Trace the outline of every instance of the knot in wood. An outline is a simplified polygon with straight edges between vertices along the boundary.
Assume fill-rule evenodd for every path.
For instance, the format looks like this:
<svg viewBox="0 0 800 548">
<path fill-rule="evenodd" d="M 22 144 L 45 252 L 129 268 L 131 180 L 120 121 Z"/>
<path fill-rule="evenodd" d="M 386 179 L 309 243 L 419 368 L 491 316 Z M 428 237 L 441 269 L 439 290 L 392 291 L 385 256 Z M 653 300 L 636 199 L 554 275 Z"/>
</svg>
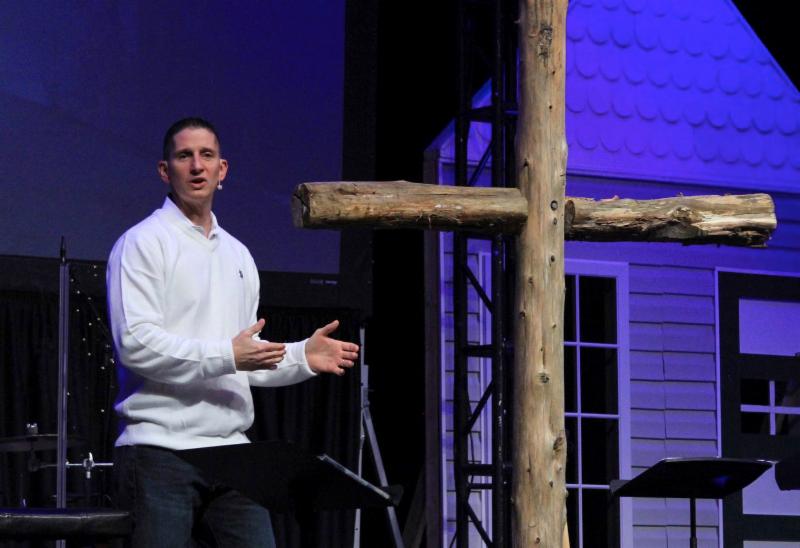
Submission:
<svg viewBox="0 0 800 548">
<path fill-rule="evenodd" d="M 549 382 L 550 378 L 550 376 L 546 373 L 543 372 L 539 374 L 540 383 L 541 382 L 542 384 L 546 384 Z"/>
<path fill-rule="evenodd" d="M 565 441 L 564 437 L 560 436 L 558 436 L 555 440 L 553 444 L 553 451 L 558 452 L 562 450 L 565 443 Z"/>
<path fill-rule="evenodd" d="M 537 49 L 537 53 L 540 58 L 545 59 L 549 57 L 551 42 L 552 44 L 553 28 L 548 25 L 543 25 L 538 34 Z"/>
<path fill-rule="evenodd" d="M 354 184 L 345 184 L 336 189 L 336 192 L 343 195 L 354 195 L 358 194 L 358 187 Z"/>
<path fill-rule="evenodd" d="M 685 206 L 678 206 L 670 212 L 670 217 L 672 217 L 675 221 L 683 223 L 690 223 L 697 222 L 702 220 L 701 215 L 697 214 L 691 207 Z"/>
</svg>

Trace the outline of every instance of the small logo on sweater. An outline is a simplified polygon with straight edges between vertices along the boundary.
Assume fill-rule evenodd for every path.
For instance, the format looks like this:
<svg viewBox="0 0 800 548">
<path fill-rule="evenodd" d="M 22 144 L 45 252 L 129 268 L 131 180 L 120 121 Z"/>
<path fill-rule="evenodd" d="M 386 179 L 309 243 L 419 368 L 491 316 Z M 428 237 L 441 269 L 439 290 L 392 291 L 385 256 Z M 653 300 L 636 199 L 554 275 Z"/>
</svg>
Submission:
<svg viewBox="0 0 800 548">
<path fill-rule="evenodd" d="M 241 279 L 243 279 L 243 274 L 241 270 L 242 269 L 238 270 L 238 274 Z"/>
</svg>

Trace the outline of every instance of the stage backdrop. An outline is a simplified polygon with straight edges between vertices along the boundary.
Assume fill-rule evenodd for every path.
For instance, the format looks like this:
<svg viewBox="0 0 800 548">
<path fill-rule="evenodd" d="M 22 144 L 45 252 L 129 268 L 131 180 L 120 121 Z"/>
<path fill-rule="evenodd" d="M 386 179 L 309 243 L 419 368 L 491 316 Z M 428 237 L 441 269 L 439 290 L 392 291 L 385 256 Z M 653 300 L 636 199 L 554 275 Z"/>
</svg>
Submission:
<svg viewBox="0 0 800 548">
<path fill-rule="evenodd" d="M 104 2 L 72 3 L 46 0 L 34 2 L 5 2 L 0 5 L 0 177 L 0 254 L 56 257 L 61 234 L 67 236 L 69 256 L 104 261 L 118 235 L 161 205 L 166 188 L 155 172 L 164 130 L 176 119 L 193 114 L 209 118 L 221 132 L 223 152 L 231 166 L 224 190 L 216 199 L 215 209 L 222 225 L 248 245 L 262 271 L 338 273 L 339 236 L 332 232 L 305 232 L 292 228 L 289 207 L 291 190 L 299 181 L 339 179 L 341 170 L 344 33 L 344 1 L 323 0 L 248 2 Z"/>
</svg>

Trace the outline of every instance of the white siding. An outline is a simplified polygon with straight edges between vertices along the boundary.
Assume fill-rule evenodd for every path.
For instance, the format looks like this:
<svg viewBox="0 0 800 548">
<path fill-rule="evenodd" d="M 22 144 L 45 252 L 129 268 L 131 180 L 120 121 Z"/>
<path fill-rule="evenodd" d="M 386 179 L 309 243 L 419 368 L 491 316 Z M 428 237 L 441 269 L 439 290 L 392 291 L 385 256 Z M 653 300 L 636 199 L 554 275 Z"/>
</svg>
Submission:
<svg viewBox="0 0 800 548">
<path fill-rule="evenodd" d="M 716 398 L 714 274 L 712 269 L 684 266 L 639 264 L 633 263 L 630 268 L 631 372 L 631 412 L 634 425 L 631 443 L 634 470 L 642 471 L 665 457 L 688 456 L 709 456 L 717 454 L 716 427 Z M 667 499 L 634 499 L 633 512 L 635 546 L 672 547 L 686 536 L 684 542 L 688 545 L 688 501 Z M 700 545 L 717 546 L 718 509 L 716 501 L 701 501 L 698 505 L 698 518 Z"/>
</svg>

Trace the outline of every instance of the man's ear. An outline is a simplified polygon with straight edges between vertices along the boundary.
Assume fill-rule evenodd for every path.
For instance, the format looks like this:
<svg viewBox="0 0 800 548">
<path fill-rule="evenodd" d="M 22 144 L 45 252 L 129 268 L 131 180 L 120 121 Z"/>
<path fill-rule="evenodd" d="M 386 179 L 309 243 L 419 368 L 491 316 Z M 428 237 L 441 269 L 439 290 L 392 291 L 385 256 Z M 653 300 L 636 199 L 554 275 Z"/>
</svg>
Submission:
<svg viewBox="0 0 800 548">
<path fill-rule="evenodd" d="M 223 159 L 220 159 L 220 171 L 219 180 L 220 182 L 224 180 L 227 174 L 229 165 L 228 164 L 227 160 Z"/>
<path fill-rule="evenodd" d="M 157 166 L 157 170 L 161 178 L 164 183 L 168 184 L 170 183 L 169 179 L 168 162 L 164 160 L 159 161 Z"/>
</svg>

